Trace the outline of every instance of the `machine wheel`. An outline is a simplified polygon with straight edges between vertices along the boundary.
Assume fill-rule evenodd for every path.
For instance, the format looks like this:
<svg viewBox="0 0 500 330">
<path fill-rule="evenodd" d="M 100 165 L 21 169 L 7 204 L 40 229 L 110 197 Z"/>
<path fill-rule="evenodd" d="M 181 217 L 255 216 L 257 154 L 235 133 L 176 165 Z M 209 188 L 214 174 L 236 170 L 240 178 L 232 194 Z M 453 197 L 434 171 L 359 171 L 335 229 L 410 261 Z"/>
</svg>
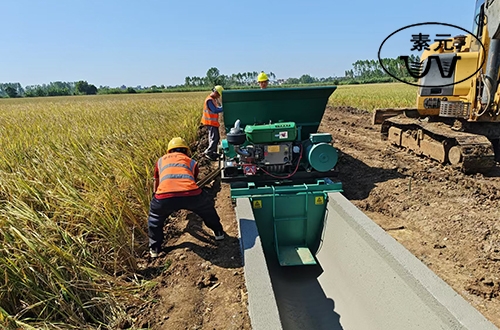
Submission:
<svg viewBox="0 0 500 330">
<path fill-rule="evenodd" d="M 459 146 L 454 146 L 449 150 L 448 157 L 448 158 L 451 164 L 457 166 L 455 165 L 459 165 L 463 160 L 461 147 Z"/>
</svg>

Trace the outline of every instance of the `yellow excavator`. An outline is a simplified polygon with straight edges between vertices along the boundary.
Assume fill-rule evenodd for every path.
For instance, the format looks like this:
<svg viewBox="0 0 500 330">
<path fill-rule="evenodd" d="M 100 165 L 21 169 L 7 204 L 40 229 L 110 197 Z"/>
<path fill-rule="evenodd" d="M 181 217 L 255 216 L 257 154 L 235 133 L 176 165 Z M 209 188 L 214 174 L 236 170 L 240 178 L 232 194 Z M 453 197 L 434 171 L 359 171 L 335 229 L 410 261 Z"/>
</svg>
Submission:
<svg viewBox="0 0 500 330">
<path fill-rule="evenodd" d="M 439 59 L 443 66 L 455 65 L 454 72 L 444 77 L 435 61 L 429 66 L 429 70 L 418 82 L 416 109 L 375 109 L 372 124 L 381 124 L 381 137 L 392 144 L 412 150 L 416 153 L 433 159 L 445 164 L 450 164 L 466 173 L 487 172 L 500 160 L 500 102 L 499 79 L 500 55 L 500 0 L 477 0 L 472 35 L 460 35 L 453 38 L 453 47 L 445 47 L 445 44 L 436 42 L 423 52 L 421 58 L 422 63 L 430 62 L 431 56 Z"/>
</svg>

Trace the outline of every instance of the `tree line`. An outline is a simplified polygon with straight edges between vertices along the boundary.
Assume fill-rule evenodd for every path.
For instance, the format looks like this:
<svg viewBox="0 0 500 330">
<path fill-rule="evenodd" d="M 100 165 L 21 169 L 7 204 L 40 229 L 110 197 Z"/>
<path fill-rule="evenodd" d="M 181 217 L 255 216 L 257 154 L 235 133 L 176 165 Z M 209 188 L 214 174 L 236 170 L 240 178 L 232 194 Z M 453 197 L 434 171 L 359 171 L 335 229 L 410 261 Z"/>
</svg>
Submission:
<svg viewBox="0 0 500 330">
<path fill-rule="evenodd" d="M 83 95 L 94 95 L 98 93 L 98 90 L 96 86 L 82 80 L 77 82 L 64 82 L 58 81 L 40 85 L 29 85 L 23 88 L 20 83 L 0 83 L 0 97 L 7 97 L 11 98 L 22 97 L 33 97 L 56 96 Z"/>
<path fill-rule="evenodd" d="M 206 77 L 185 77 L 185 81 L 184 86 L 187 87 L 212 86 L 216 85 L 231 86 L 251 86 L 256 84 L 257 78 L 260 73 L 255 71 L 251 72 L 246 72 L 228 75 L 224 75 L 220 73 L 219 69 L 213 67 L 207 70 Z M 273 72 L 270 72 L 266 73 L 269 79 L 273 80 L 277 78 Z"/>
<path fill-rule="evenodd" d="M 350 79 L 367 80 L 381 78 L 392 78 L 385 70 L 389 71 L 395 76 L 403 79 L 405 78 L 410 79 L 412 77 L 406 68 L 405 62 L 399 58 L 384 58 L 380 61 L 376 60 L 358 60 L 352 64 L 353 69 L 345 71 L 345 78 Z M 420 58 L 413 54 L 409 56 L 409 62 L 420 63 Z"/>
<path fill-rule="evenodd" d="M 20 83 L 0 83 L 0 97 L 32 97 L 78 95 L 112 94 L 131 93 L 158 93 L 170 91 L 185 91 L 204 90 L 215 85 L 221 85 L 227 88 L 258 88 L 257 82 L 258 71 L 246 72 L 227 75 L 221 73 L 217 67 L 208 68 L 205 77 L 185 77 L 184 84 L 172 86 L 156 85 L 145 87 L 138 86 L 134 87 L 121 86 L 113 88 L 106 86 L 97 87 L 83 80 L 75 82 L 51 82 L 47 84 L 27 86 L 23 88 Z M 397 81 L 384 70 L 378 60 L 358 60 L 352 64 L 352 69 L 346 70 L 343 77 L 332 76 L 319 78 L 304 74 L 298 78 L 277 79 L 274 72 L 265 72 L 270 80 L 270 87 L 279 86 L 284 87 L 289 86 L 319 84 L 332 84 L 336 85 L 387 82 Z M 409 80 L 413 79 L 406 69 L 404 62 L 398 58 L 386 58 L 380 59 L 385 69 L 397 77 Z M 421 61 L 418 56 L 411 55 L 409 61 L 417 63 Z"/>
</svg>

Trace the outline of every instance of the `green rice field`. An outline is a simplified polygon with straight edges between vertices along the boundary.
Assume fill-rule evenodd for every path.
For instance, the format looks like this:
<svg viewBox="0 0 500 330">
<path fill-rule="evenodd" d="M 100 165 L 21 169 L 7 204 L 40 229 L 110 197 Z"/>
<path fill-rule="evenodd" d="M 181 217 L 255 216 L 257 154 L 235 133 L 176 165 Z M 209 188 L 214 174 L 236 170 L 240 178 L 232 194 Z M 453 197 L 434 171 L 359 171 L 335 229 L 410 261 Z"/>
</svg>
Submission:
<svg viewBox="0 0 500 330">
<path fill-rule="evenodd" d="M 153 285 L 136 276 L 137 258 L 147 247 L 146 219 L 151 195 L 154 162 L 165 152 L 169 140 L 176 136 L 182 136 L 191 143 L 195 140 L 201 114 L 202 104 L 207 92 L 57 97 L 12 99 L 0 99 L 0 327 L 31 329 L 86 329 L 111 326 L 124 317 L 127 306 L 142 302 L 141 294 Z M 340 86 L 330 99 L 328 104 L 349 106 L 369 110 L 379 107 L 414 107 L 416 88 L 402 84 L 374 84 L 366 85 Z"/>
<path fill-rule="evenodd" d="M 386 83 L 384 84 L 350 85 L 341 85 L 332 95 L 329 100 L 329 105 L 342 106 L 349 106 L 360 109 L 371 111 L 377 108 L 406 107 L 416 107 L 416 99 L 417 87 L 401 83 Z"/>
</svg>

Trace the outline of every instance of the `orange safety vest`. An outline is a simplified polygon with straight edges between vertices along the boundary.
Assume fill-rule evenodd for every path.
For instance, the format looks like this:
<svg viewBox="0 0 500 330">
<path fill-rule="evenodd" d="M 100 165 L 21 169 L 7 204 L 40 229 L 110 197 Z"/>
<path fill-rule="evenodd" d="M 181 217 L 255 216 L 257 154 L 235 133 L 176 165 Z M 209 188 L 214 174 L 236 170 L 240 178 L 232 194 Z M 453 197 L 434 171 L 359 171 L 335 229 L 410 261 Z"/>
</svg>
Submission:
<svg viewBox="0 0 500 330">
<path fill-rule="evenodd" d="M 219 119 L 219 115 L 218 113 L 214 113 L 209 109 L 208 105 L 208 101 L 211 100 L 213 101 L 214 105 L 218 105 L 217 104 L 216 100 L 209 95 L 205 100 L 204 103 L 203 115 L 201 120 L 201 124 L 210 126 L 219 127 L 220 125 L 218 119 Z"/>
<path fill-rule="evenodd" d="M 199 187 L 196 183 L 194 171 L 195 172 L 196 161 L 184 154 L 179 152 L 173 152 L 165 155 L 158 160 L 159 185 L 155 193 L 158 194 L 189 191 L 199 189 Z"/>
</svg>

